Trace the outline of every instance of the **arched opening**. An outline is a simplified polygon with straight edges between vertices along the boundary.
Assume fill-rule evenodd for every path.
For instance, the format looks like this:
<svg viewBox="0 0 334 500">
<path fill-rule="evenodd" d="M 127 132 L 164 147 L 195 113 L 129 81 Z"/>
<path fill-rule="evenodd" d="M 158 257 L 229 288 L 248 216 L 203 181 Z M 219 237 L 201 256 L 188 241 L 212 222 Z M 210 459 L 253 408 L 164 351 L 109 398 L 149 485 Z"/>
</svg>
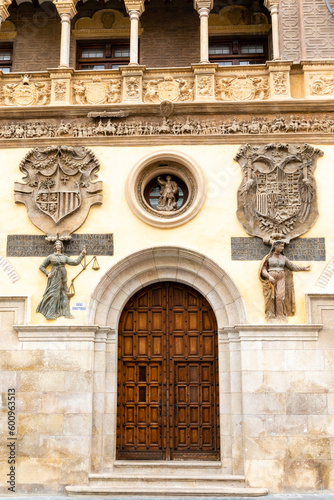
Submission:
<svg viewBox="0 0 334 500">
<path fill-rule="evenodd" d="M 218 322 L 218 328 L 247 323 L 247 314 L 244 302 L 236 285 L 227 273 L 214 261 L 202 254 L 188 249 L 170 246 L 161 246 L 140 251 L 128 256 L 110 269 L 102 278 L 91 296 L 87 310 L 86 323 L 96 325 L 107 326 L 117 331 L 121 311 L 132 294 L 144 287 L 157 281 L 174 281 L 190 285 L 203 294 L 213 308 Z"/>
<path fill-rule="evenodd" d="M 216 0 L 212 11 L 209 18 L 209 59 L 211 63 L 216 63 L 220 66 L 245 66 L 257 64 L 265 64 L 267 60 L 272 60 L 272 44 L 270 32 L 271 28 L 271 17 L 269 12 L 264 6 L 264 0 L 239 0 L 237 3 L 229 0 Z"/>
<path fill-rule="evenodd" d="M 99 392 L 105 394 L 103 402 L 95 405 L 92 438 L 92 470 L 99 473 L 112 471 L 117 462 L 117 436 L 121 431 L 117 427 L 118 393 L 117 380 L 118 366 L 120 362 L 118 354 L 118 338 L 123 335 L 120 329 L 122 312 L 133 296 L 149 286 L 153 287 L 167 282 L 173 285 L 186 285 L 203 297 L 212 309 L 218 330 L 219 358 L 214 368 L 219 370 L 221 386 L 220 414 L 219 419 L 220 431 L 220 460 L 225 473 L 241 473 L 243 465 L 240 446 L 233 447 L 230 433 L 226 439 L 226 429 L 232 429 L 231 399 L 232 395 L 232 379 L 234 375 L 234 361 L 230 364 L 229 353 L 224 350 L 226 339 L 225 327 L 247 323 L 247 315 L 244 303 L 239 291 L 233 281 L 219 265 L 204 255 L 189 249 L 169 246 L 163 246 L 143 250 L 128 256 L 112 267 L 102 278 L 91 296 L 87 311 L 87 324 L 100 326 L 100 337 L 97 344 L 95 366 L 97 387 L 102 383 Z M 233 390 L 238 391 L 233 396 L 236 410 L 241 405 L 240 392 L 235 384 Z M 241 426 L 235 429 L 234 439 L 241 439 Z M 166 460 L 166 465 L 174 462 Z M 104 352 L 100 351 L 105 344 Z M 101 371 L 104 375 L 101 380 Z"/>
<path fill-rule="evenodd" d="M 208 302 L 198 291 L 187 285 L 169 281 L 156 283 L 142 289 L 131 297 L 122 312 L 119 324 L 118 347 L 117 443 L 116 459 L 151 460 L 219 460 L 219 400 L 218 373 L 218 338 L 217 323 L 213 310 Z"/>
</svg>

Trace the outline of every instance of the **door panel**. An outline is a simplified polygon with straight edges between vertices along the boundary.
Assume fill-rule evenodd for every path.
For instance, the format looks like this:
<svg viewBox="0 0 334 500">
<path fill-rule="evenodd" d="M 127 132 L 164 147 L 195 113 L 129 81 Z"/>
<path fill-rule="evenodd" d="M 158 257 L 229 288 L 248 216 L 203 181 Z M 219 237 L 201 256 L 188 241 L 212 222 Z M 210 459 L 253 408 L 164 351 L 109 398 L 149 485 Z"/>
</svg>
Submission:
<svg viewBox="0 0 334 500">
<path fill-rule="evenodd" d="M 117 459 L 142 459 L 146 460 L 163 459 L 195 459 L 212 460 L 219 459 L 217 328 L 213 311 L 207 301 L 197 292 L 189 287 L 175 283 L 158 283 L 142 290 L 130 299 L 121 316 L 119 334 Z"/>
</svg>

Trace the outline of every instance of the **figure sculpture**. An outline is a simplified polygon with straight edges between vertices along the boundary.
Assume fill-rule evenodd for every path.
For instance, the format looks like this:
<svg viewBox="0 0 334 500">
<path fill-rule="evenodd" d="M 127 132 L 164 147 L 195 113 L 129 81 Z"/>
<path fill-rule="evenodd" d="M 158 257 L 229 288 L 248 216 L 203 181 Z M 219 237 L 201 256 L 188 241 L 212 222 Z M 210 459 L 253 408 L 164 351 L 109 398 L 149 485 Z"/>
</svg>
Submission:
<svg viewBox="0 0 334 500">
<path fill-rule="evenodd" d="M 167 175 L 166 177 L 166 181 L 159 176 L 157 180 L 160 187 L 160 196 L 157 207 L 157 210 L 162 211 L 172 211 L 177 209 L 177 202 L 178 186 L 176 182 L 172 180 L 171 176 Z"/>
<path fill-rule="evenodd" d="M 286 322 L 288 316 L 293 316 L 295 313 L 295 297 L 292 271 L 309 271 L 311 266 L 298 266 L 292 263 L 284 254 L 284 250 L 285 242 L 281 240 L 276 240 L 273 244 L 269 253 L 262 261 L 260 266 L 259 277 L 263 287 L 263 292 L 265 300 L 265 311 L 266 319 L 270 322 Z"/>
<path fill-rule="evenodd" d="M 59 239 L 54 243 L 55 252 L 47 257 L 43 262 L 39 268 L 48 278 L 47 286 L 42 299 L 37 308 L 37 312 L 43 314 L 47 319 L 52 320 L 62 316 L 69 318 L 73 317 L 70 312 L 70 306 L 68 294 L 67 277 L 66 264 L 73 266 L 79 265 L 86 254 L 85 247 L 82 251 L 80 256 L 75 259 L 71 259 L 63 253 L 63 244 Z M 46 270 L 51 264 L 51 271 Z"/>
</svg>

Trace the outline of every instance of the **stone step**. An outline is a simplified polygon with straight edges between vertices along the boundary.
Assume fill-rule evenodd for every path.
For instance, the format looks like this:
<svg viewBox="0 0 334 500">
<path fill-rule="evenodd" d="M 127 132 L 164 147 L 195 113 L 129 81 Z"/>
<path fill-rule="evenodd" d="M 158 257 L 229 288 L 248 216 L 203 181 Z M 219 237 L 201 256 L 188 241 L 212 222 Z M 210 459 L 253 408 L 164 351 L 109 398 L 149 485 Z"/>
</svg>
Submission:
<svg viewBox="0 0 334 500">
<path fill-rule="evenodd" d="M 130 465 L 128 461 L 115 461 L 113 471 L 114 473 L 131 474 L 144 474 L 175 475 L 186 474 L 189 476 L 197 476 L 198 474 L 223 475 L 221 474 L 228 475 L 229 471 L 227 469 L 223 469 L 221 462 L 216 462 L 204 461 L 199 463 L 198 461 L 184 461 L 186 462 L 178 461 L 157 461 L 153 463 L 148 461 L 131 461 Z M 244 476 L 231 476 L 232 477 L 236 477 L 243 480 Z"/>
<path fill-rule="evenodd" d="M 199 483 L 198 485 L 191 485 L 179 487 L 171 482 L 168 485 L 164 484 L 152 484 L 148 483 L 144 486 L 136 487 L 123 482 L 123 485 L 117 487 L 111 483 L 104 486 L 70 486 L 66 487 L 67 495 L 76 496 L 88 495 L 97 496 L 125 495 L 148 496 L 191 496 L 244 497 L 253 497 L 264 496 L 268 494 L 268 490 L 263 488 L 235 487 L 229 487 L 222 483 L 218 482 L 209 486 L 204 486 Z"/>
<path fill-rule="evenodd" d="M 196 488 L 200 486 L 204 488 L 214 485 L 222 485 L 229 487 L 239 486 L 244 487 L 245 485 L 243 476 L 205 474 L 189 475 L 185 470 L 184 474 L 180 475 L 180 470 L 178 475 L 169 474 L 165 475 L 161 473 L 153 475 L 149 473 L 141 474 L 134 472 L 127 474 L 114 473 L 110 474 L 91 474 L 89 477 L 89 484 L 93 487 L 103 487 L 110 485 L 116 488 L 120 488 L 125 485 L 128 487 L 139 488 L 149 485 L 161 487 L 160 486 L 183 488 L 192 487 Z"/>
</svg>

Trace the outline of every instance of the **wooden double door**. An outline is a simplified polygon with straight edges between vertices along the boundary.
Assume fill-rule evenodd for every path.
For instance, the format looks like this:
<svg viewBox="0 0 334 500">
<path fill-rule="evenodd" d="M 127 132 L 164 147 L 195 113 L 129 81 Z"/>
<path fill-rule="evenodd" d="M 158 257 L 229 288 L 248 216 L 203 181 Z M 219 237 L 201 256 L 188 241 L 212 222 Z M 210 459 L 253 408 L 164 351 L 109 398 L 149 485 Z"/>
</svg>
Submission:
<svg viewBox="0 0 334 500">
<path fill-rule="evenodd" d="M 217 326 L 215 316 L 209 304 L 203 296 L 188 286 L 172 282 L 154 284 L 141 290 L 131 298 L 122 313 L 119 326 L 118 371 L 117 459 L 148 460 L 219 460 L 219 407 Z"/>
</svg>

